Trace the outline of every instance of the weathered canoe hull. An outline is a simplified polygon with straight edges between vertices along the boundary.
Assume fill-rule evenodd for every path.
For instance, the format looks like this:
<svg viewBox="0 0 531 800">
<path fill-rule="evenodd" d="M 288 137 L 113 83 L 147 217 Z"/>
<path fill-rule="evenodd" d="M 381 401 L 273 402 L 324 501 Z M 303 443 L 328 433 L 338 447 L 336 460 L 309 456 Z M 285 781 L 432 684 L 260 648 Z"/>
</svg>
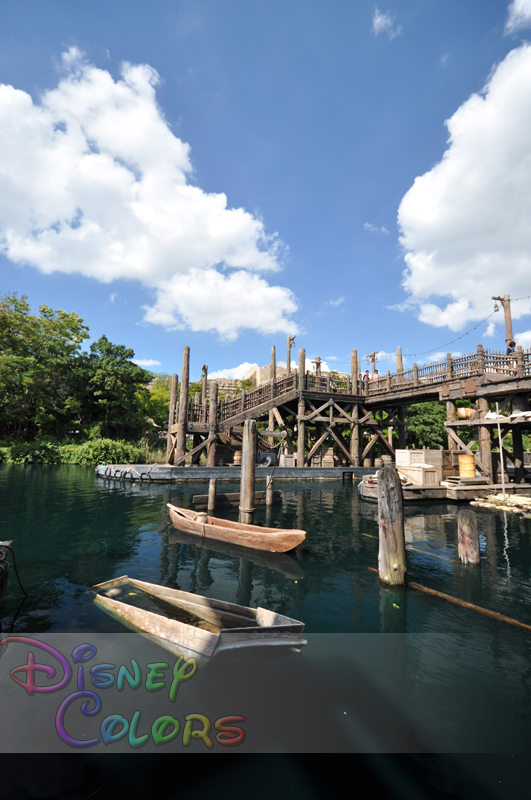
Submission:
<svg viewBox="0 0 531 800">
<path fill-rule="evenodd" d="M 306 532 L 299 530 L 272 529 L 224 520 L 209 516 L 201 518 L 194 511 L 178 508 L 168 503 L 170 517 L 174 527 L 186 533 L 254 549 L 272 552 L 285 553 L 301 544 L 306 539 Z"/>
<path fill-rule="evenodd" d="M 222 601 L 172 589 L 122 576 L 92 587 L 96 594 L 94 601 L 97 605 L 129 628 L 146 636 L 177 655 L 199 657 L 208 659 L 225 651 L 245 650 L 252 648 L 280 647 L 286 649 L 297 650 L 307 643 L 302 637 L 305 624 L 262 608 L 253 609 Z M 98 594 L 128 584 L 152 597 L 188 611 L 211 623 L 225 625 L 218 633 L 202 630 L 186 623 L 159 615 Z"/>
</svg>

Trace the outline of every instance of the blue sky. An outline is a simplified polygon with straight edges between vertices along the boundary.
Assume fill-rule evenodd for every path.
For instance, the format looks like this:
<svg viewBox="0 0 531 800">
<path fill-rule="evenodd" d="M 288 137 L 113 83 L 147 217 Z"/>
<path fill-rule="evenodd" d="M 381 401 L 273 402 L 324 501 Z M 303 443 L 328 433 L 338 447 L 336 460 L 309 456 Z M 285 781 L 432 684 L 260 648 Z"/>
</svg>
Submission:
<svg viewBox="0 0 531 800">
<path fill-rule="evenodd" d="M 406 354 L 434 350 L 464 333 L 492 312 L 491 294 L 531 295 L 531 45 L 531 1 L 421 0 L 388 3 L 258 0 L 47 3 L 27 1 L 1 5 L 0 49 L 0 293 L 26 293 L 34 310 L 43 304 L 79 313 L 89 326 L 92 340 L 105 333 L 111 341 L 128 346 L 156 372 L 180 372 L 183 346 L 190 345 L 192 379 L 206 362 L 211 373 L 269 359 L 271 344 L 277 345 L 277 362 L 285 360 L 287 334 L 296 334 L 296 348 L 348 372 L 349 351 L 393 353 L 399 344 Z M 501 313 L 478 330 L 440 351 L 471 352 L 480 341 L 487 347 L 505 347 Z M 522 300 L 512 308 L 520 344 L 531 347 L 531 300 Z M 379 370 L 394 369 L 393 359 L 382 356 Z M 428 354 L 405 360 L 408 364 L 438 357 Z"/>
</svg>

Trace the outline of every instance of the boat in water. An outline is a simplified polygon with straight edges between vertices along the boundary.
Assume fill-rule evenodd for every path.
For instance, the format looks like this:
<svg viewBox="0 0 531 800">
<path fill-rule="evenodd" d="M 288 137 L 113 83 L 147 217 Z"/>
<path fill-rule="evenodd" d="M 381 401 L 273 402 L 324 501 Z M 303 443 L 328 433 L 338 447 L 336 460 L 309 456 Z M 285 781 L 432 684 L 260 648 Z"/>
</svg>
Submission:
<svg viewBox="0 0 531 800">
<path fill-rule="evenodd" d="M 162 586 L 124 576 L 92 586 L 95 593 L 94 601 L 98 606 L 132 630 L 141 633 L 178 656 L 191 657 L 208 660 L 227 650 L 239 652 L 269 648 L 298 653 L 307 642 L 302 637 L 305 625 L 301 622 L 260 607 L 255 609 Z"/>
<path fill-rule="evenodd" d="M 273 528 L 269 528 L 222 519 L 210 516 L 203 512 L 196 512 L 192 510 L 179 508 L 168 503 L 171 521 L 175 528 L 186 533 L 254 549 L 272 552 L 284 553 L 293 549 L 302 543 L 306 537 L 306 531 Z"/>
</svg>

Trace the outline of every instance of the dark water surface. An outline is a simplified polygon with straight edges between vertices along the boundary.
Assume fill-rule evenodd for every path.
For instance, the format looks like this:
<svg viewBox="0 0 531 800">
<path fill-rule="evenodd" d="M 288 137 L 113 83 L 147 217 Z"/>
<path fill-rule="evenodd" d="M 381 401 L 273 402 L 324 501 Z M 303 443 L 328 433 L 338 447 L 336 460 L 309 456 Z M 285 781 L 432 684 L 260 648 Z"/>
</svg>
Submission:
<svg viewBox="0 0 531 800">
<path fill-rule="evenodd" d="M 166 503 L 192 508 L 192 495 L 207 493 L 207 483 L 145 486 L 104 482 L 95 478 L 93 469 L 74 466 L 0 466 L 1 539 L 12 539 L 22 580 L 29 596 L 23 604 L 13 569 L 0 613 L 3 633 L 122 633 L 122 625 L 93 605 L 90 586 L 123 575 L 252 607 L 261 606 L 305 622 L 309 645 L 290 663 L 288 680 L 297 681 L 297 660 L 312 667 L 312 680 L 321 692 L 336 692 L 327 699 L 346 717 L 336 690 L 351 680 L 390 702 L 395 713 L 403 715 L 421 746 L 433 752 L 524 753 L 531 748 L 531 633 L 415 591 L 383 588 L 368 567 L 377 567 L 377 505 L 359 499 L 356 482 L 275 482 L 284 495 L 282 505 L 257 510 L 254 522 L 279 527 L 306 529 L 307 541 L 292 554 L 268 554 L 236 550 L 184 537 L 170 523 Z M 406 505 L 406 533 L 410 579 L 531 625 L 531 519 L 478 509 L 482 548 L 481 569 L 462 566 L 456 559 L 456 504 Z M 378 752 L 378 741 L 363 739 L 351 713 L 344 737 L 361 737 L 365 751 Z M 237 510 L 218 510 L 217 515 L 236 520 Z M 222 484 L 221 491 L 238 491 L 238 484 Z"/>
</svg>

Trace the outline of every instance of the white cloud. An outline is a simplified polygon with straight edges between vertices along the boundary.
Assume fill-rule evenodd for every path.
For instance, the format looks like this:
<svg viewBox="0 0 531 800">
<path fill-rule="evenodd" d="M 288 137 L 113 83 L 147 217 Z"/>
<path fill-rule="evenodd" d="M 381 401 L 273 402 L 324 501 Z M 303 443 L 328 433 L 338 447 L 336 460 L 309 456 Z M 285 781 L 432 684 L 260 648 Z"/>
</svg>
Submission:
<svg viewBox="0 0 531 800">
<path fill-rule="evenodd" d="M 504 32 L 506 35 L 531 26 L 531 0 L 515 0 L 508 6 L 508 17 Z"/>
<path fill-rule="evenodd" d="M 139 366 L 143 367 L 160 366 L 161 362 L 157 360 L 149 359 L 132 359 L 133 363 L 134 363 Z"/>
<path fill-rule="evenodd" d="M 343 303 L 345 299 L 344 297 L 341 297 L 336 300 L 331 300 L 326 302 L 325 305 L 327 305 L 333 307 L 338 307 Z"/>
<path fill-rule="evenodd" d="M 192 169 L 189 145 L 175 137 L 156 102 L 157 72 L 148 65 L 122 64 L 120 80 L 114 81 L 110 73 L 85 62 L 76 47 L 62 55 L 63 76 L 56 89 L 45 92 L 38 104 L 28 94 L 7 85 L 0 86 L 0 250 L 15 264 L 29 264 L 47 274 L 57 271 L 81 274 L 106 283 L 123 278 L 136 279 L 158 295 L 154 306 L 146 310 L 146 320 L 159 324 L 214 331 L 231 340 L 246 326 L 262 332 L 296 333 L 296 325 L 287 318 L 297 307 L 291 291 L 268 283 L 256 274 L 279 270 L 283 246 L 276 235 L 267 235 L 262 221 L 241 208 L 229 209 L 224 193 L 207 193 L 188 182 Z"/>
<path fill-rule="evenodd" d="M 209 373 L 208 378 L 214 380 L 223 378 L 239 380 L 243 380 L 245 378 L 245 374 L 250 368 L 259 366 L 256 364 L 248 362 L 244 362 L 237 367 L 222 369 Z"/>
<path fill-rule="evenodd" d="M 364 229 L 372 233 L 376 233 L 380 232 L 386 234 L 390 233 L 389 232 L 383 225 L 379 228 L 370 223 L 364 223 L 364 226 L 363 224 Z"/>
<path fill-rule="evenodd" d="M 402 26 L 394 26 L 396 15 L 392 16 L 390 12 L 381 13 L 376 6 L 373 17 L 373 24 L 372 31 L 376 37 L 381 33 L 387 33 L 390 41 L 401 34 Z"/>
<path fill-rule="evenodd" d="M 481 320 L 493 311 L 492 295 L 510 293 L 513 298 L 531 294 L 531 226 L 529 212 L 531 194 L 531 46 L 526 44 L 510 52 L 492 73 L 483 91 L 470 97 L 446 123 L 449 131 L 449 146 L 441 161 L 427 173 L 417 179 L 400 204 L 398 219 L 407 268 L 404 273 L 404 287 L 409 294 L 408 305 L 417 308 L 420 321 L 436 326 L 447 326 L 457 332 L 468 322 Z M 531 302 L 527 300 L 512 305 L 513 319 L 529 313 Z"/>
<path fill-rule="evenodd" d="M 109 297 L 110 302 L 113 304 L 114 304 L 117 297 L 118 296 L 117 293 L 111 293 Z"/>
<path fill-rule="evenodd" d="M 440 65 L 444 67 L 450 62 L 450 54 L 446 53 L 441 56 L 440 61 Z"/>
<path fill-rule="evenodd" d="M 531 348 L 531 330 L 529 330 L 524 332 L 515 334 L 515 341 L 517 346 L 521 346 L 525 349 Z"/>
</svg>

